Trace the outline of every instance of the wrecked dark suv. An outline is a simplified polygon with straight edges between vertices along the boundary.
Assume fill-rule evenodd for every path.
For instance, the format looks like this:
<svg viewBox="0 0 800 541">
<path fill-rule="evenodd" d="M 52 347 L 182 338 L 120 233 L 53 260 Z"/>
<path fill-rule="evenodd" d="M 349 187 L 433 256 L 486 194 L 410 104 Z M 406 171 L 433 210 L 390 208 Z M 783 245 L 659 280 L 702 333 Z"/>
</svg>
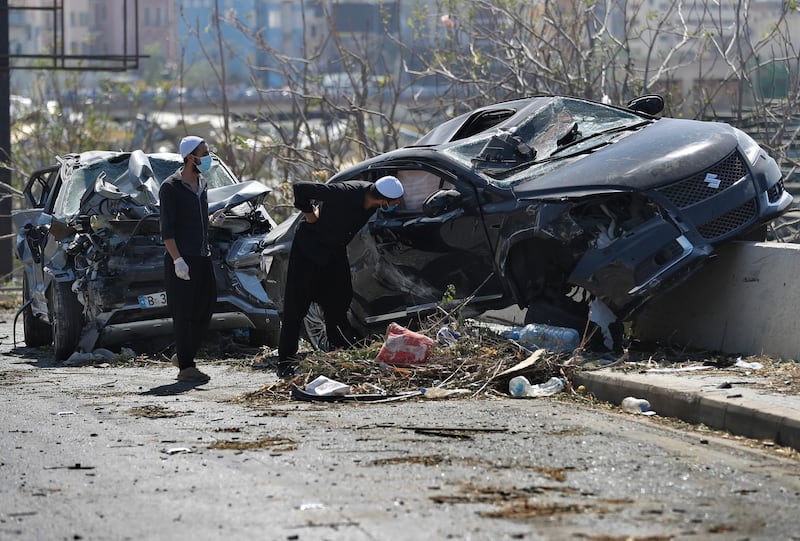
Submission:
<svg viewBox="0 0 800 541">
<path fill-rule="evenodd" d="M 658 117 L 664 105 L 660 96 L 643 96 L 622 108 L 570 97 L 542 96 L 501 103 L 481 108 L 444 122 L 411 146 L 372 158 L 335 175 L 329 182 L 357 179 L 373 181 L 386 174 L 397 175 L 407 192 L 399 209 L 389 213 L 379 211 L 349 245 L 354 293 L 351 320 L 364 331 L 380 331 L 389 321 L 410 322 L 441 307 L 443 298 L 453 296 L 466 316 L 514 305 L 527 309 L 526 320 L 585 329 L 590 318 L 603 329 L 601 346 L 618 346 L 622 324 L 645 302 L 685 279 L 711 256 L 719 244 L 735 238 L 763 238 L 768 222 L 785 211 L 793 199 L 784 189 L 779 166 L 751 137 L 728 124 Z M 300 216 L 295 216 L 270 233 L 264 256 L 268 292 L 279 306 L 289 247 Z M 324 342 L 324 328 L 312 313 L 305 323 L 313 342 Z"/>
<path fill-rule="evenodd" d="M 146 154 L 140 150 L 132 152 L 92 151 L 58 157 L 57 163 L 33 173 L 23 189 L 28 208 L 14 212 L 13 220 L 17 230 L 16 254 L 23 264 L 23 326 L 27 346 L 53 345 L 56 359 L 64 360 L 75 351 L 91 351 L 98 345 L 145 344 L 155 337 L 170 337 L 173 325 L 165 301 L 163 260 L 164 246 L 159 234 L 159 184 L 183 165 L 178 153 Z M 261 204 L 271 190 L 257 181 L 240 182 L 215 155 L 207 177 L 210 214 L 224 208 L 225 221 L 209 230 L 218 294 L 210 328 L 246 330 L 253 343 L 274 343 L 279 327 L 276 308 L 263 289 L 259 243 L 275 224 Z"/>
</svg>

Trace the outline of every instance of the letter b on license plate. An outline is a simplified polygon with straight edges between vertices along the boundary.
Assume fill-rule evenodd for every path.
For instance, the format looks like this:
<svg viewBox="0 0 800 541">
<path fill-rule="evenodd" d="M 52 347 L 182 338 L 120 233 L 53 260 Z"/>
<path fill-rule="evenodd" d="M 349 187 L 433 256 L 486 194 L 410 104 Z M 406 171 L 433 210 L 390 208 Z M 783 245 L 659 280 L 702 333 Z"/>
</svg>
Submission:
<svg viewBox="0 0 800 541">
<path fill-rule="evenodd" d="M 145 309 L 166 306 L 167 302 L 166 292 L 159 292 L 157 293 L 142 295 L 138 296 L 138 300 L 141 307 Z"/>
</svg>

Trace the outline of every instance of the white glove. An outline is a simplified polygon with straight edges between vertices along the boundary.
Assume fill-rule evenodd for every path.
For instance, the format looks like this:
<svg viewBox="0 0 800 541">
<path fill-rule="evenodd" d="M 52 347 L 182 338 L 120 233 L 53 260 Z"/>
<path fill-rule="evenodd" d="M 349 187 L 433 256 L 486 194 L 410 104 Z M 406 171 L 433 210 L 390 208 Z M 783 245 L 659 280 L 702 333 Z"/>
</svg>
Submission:
<svg viewBox="0 0 800 541">
<path fill-rule="evenodd" d="M 224 208 L 217 211 L 212 214 L 209 220 L 210 225 L 215 226 L 220 226 L 224 223 L 225 219 L 225 210 Z"/>
<path fill-rule="evenodd" d="M 188 265 L 181 256 L 178 259 L 174 260 L 175 273 L 178 278 L 185 280 L 190 280 Z"/>
</svg>

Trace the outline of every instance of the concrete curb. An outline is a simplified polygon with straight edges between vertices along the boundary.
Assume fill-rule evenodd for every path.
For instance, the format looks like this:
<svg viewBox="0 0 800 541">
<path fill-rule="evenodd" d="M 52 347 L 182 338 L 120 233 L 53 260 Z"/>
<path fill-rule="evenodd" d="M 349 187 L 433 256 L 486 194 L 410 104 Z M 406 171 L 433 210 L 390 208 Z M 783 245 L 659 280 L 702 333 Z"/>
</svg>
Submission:
<svg viewBox="0 0 800 541">
<path fill-rule="evenodd" d="M 658 415 L 676 418 L 692 424 L 701 424 L 736 435 L 763 440 L 772 440 L 778 445 L 785 446 L 800 450 L 800 396 L 768 395 L 749 389 L 728 390 L 714 394 L 709 378 L 693 378 L 674 376 L 661 376 L 601 371 L 580 371 L 573 374 L 572 381 L 574 386 L 584 385 L 597 399 L 619 405 L 624 397 L 633 396 L 647 399 Z"/>
</svg>

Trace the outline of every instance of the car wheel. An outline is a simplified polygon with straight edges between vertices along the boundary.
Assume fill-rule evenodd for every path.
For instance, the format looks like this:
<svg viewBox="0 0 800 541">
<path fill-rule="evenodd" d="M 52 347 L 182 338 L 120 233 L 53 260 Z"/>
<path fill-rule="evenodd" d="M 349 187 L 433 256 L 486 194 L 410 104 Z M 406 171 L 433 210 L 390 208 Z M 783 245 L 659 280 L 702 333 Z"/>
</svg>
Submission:
<svg viewBox="0 0 800 541">
<path fill-rule="evenodd" d="M 330 349 L 324 317 L 324 313 L 318 303 L 312 302 L 304 319 L 304 323 L 306 338 L 315 349 L 325 351 L 329 351 Z"/>
<path fill-rule="evenodd" d="M 23 327 L 26 346 L 35 347 L 49 345 L 52 340 L 52 330 L 49 323 L 41 318 L 34 315 L 31 307 L 27 306 L 23 312 Z M 23 304 L 27 304 L 32 297 L 29 287 L 27 274 L 23 273 Z"/>
<path fill-rule="evenodd" d="M 54 351 L 56 360 L 65 360 L 76 350 L 84 323 L 82 307 L 71 287 L 70 283 L 62 282 L 55 282 L 51 288 L 50 297 L 50 309 Z"/>
</svg>

